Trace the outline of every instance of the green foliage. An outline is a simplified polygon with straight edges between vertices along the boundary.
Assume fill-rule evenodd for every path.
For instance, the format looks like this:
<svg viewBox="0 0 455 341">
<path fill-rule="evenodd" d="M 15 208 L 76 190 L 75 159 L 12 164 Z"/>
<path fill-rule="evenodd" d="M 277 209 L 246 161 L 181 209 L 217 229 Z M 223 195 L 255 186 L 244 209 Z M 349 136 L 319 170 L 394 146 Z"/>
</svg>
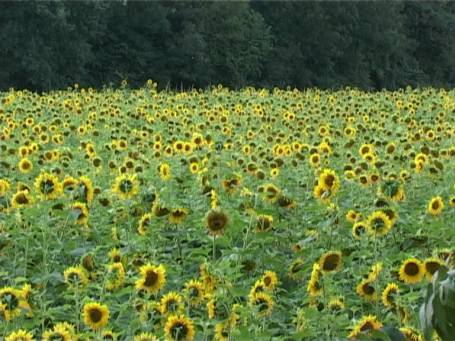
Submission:
<svg viewBox="0 0 455 341">
<path fill-rule="evenodd" d="M 435 330 L 442 340 L 451 340 L 455 335 L 455 270 L 449 270 L 443 266 L 434 276 L 431 283 L 428 286 L 425 296 L 425 300 L 420 309 L 420 322 L 422 326 L 426 340 L 431 340 L 433 330 Z"/>
</svg>

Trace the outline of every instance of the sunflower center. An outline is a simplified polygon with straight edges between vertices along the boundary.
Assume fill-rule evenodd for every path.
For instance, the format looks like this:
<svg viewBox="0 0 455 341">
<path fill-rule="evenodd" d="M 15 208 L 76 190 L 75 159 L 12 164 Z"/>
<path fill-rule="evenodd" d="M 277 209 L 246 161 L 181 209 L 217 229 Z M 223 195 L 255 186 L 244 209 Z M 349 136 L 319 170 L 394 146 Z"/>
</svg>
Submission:
<svg viewBox="0 0 455 341">
<path fill-rule="evenodd" d="M 270 285 L 272 282 L 271 278 L 267 276 L 267 277 L 264 278 L 264 283 L 266 286 L 270 286 Z"/>
<path fill-rule="evenodd" d="M 5 304 L 8 310 L 13 310 L 17 308 L 19 303 L 18 298 L 12 293 L 5 293 L 4 295 L 0 297 L 0 302 L 3 304 Z"/>
<path fill-rule="evenodd" d="M 385 225 L 385 223 L 383 219 L 379 218 L 375 218 L 372 222 L 371 227 L 376 231 L 380 231 Z"/>
<path fill-rule="evenodd" d="M 133 183 L 128 179 L 124 179 L 120 184 L 119 188 L 122 193 L 130 193 L 133 187 Z"/>
<path fill-rule="evenodd" d="M 98 309 L 91 309 L 89 313 L 90 320 L 94 322 L 92 323 L 98 323 L 102 318 L 102 312 Z"/>
<path fill-rule="evenodd" d="M 258 307 L 259 312 L 262 312 L 267 310 L 268 308 L 268 303 L 265 299 L 259 298 L 256 302 L 256 303 Z"/>
<path fill-rule="evenodd" d="M 29 201 L 27 197 L 23 193 L 19 194 L 16 198 L 16 202 L 21 205 L 24 205 L 28 203 Z"/>
<path fill-rule="evenodd" d="M 329 174 L 325 179 L 325 183 L 328 187 L 332 187 L 334 183 L 335 178 L 334 177 L 333 175 Z"/>
<path fill-rule="evenodd" d="M 414 276 L 418 274 L 419 272 L 419 268 L 417 264 L 413 263 L 407 263 L 404 270 L 406 274 L 410 276 Z"/>
<path fill-rule="evenodd" d="M 339 261 L 339 256 L 337 255 L 330 255 L 326 257 L 323 263 L 323 270 L 327 271 L 331 271 L 335 270 L 338 265 Z"/>
<path fill-rule="evenodd" d="M 361 331 L 365 331 L 374 329 L 374 325 L 369 321 L 367 322 L 366 322 L 362 325 L 360 329 Z"/>
<path fill-rule="evenodd" d="M 51 179 L 47 179 L 47 180 L 41 182 L 40 187 L 41 192 L 44 194 L 49 194 L 53 192 L 54 190 L 54 183 Z"/>
<path fill-rule="evenodd" d="M 183 340 L 188 332 L 188 328 L 187 327 L 184 323 L 180 322 L 178 322 L 174 324 L 171 329 L 171 333 L 172 337 L 176 340 Z"/>
<path fill-rule="evenodd" d="M 195 298 L 197 298 L 199 295 L 199 290 L 195 287 L 191 287 L 189 291 L 189 293 L 190 297 Z"/>
<path fill-rule="evenodd" d="M 373 295 L 375 291 L 374 287 L 372 286 L 368 283 L 366 283 L 365 285 L 364 283 L 363 290 L 366 295 Z"/>
<path fill-rule="evenodd" d="M 437 210 L 439 207 L 439 203 L 438 201 L 434 201 L 432 204 L 432 208 L 433 210 Z"/>
<path fill-rule="evenodd" d="M 65 339 L 65 337 L 58 332 L 55 332 L 49 336 L 48 339 L 50 341 L 64 341 Z"/>
<path fill-rule="evenodd" d="M 427 262 L 425 265 L 426 271 L 432 275 L 439 269 L 440 265 L 439 263 L 435 262 Z"/>
<path fill-rule="evenodd" d="M 156 284 L 156 283 L 158 279 L 158 275 L 153 271 L 148 271 L 146 274 L 144 282 L 144 286 L 151 287 Z"/>
<path fill-rule="evenodd" d="M 215 214 L 217 215 L 212 215 L 212 217 L 209 217 L 209 228 L 214 231 L 217 231 L 223 229 L 227 221 L 224 215 L 220 214 Z"/>
</svg>

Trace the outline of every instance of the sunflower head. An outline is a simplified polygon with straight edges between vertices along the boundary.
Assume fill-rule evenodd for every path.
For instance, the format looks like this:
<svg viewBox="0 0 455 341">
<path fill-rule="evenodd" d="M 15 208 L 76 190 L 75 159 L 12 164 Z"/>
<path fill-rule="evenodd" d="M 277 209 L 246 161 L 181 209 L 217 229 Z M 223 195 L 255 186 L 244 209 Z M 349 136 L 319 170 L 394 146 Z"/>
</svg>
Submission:
<svg viewBox="0 0 455 341">
<path fill-rule="evenodd" d="M 194 327 L 192 321 L 183 315 L 171 315 L 167 318 L 164 329 L 166 338 L 167 341 L 193 341 L 195 332 Z"/>
<path fill-rule="evenodd" d="M 394 308 L 396 305 L 396 299 L 398 295 L 399 291 L 398 285 L 394 283 L 389 283 L 383 291 L 382 294 L 382 301 L 385 307 Z"/>
<path fill-rule="evenodd" d="M 339 270 L 341 266 L 342 260 L 342 256 L 341 252 L 337 251 L 329 251 L 321 256 L 319 263 L 322 272 L 328 273 L 329 272 L 335 272 Z"/>
<path fill-rule="evenodd" d="M 139 186 L 138 181 L 135 175 L 122 174 L 116 178 L 113 187 L 113 191 L 122 199 L 129 199 L 137 195 L 139 190 Z"/>
<path fill-rule="evenodd" d="M 218 208 L 214 208 L 216 209 L 211 209 L 208 213 L 206 217 L 206 222 L 209 233 L 210 234 L 215 236 L 223 234 L 229 223 L 229 218 L 227 214 L 222 210 Z"/>
<path fill-rule="evenodd" d="M 149 264 L 141 266 L 140 271 L 141 277 L 136 281 L 135 286 L 137 290 L 144 290 L 151 293 L 155 293 L 159 291 L 165 284 L 166 280 L 166 270 L 163 265 L 155 266 Z"/>
<path fill-rule="evenodd" d="M 419 283 L 422 279 L 425 273 L 425 268 L 421 261 L 415 258 L 411 258 L 404 261 L 401 266 L 399 272 L 399 278 L 403 281 L 408 284 L 412 284 Z"/>
<path fill-rule="evenodd" d="M 249 300 L 249 305 L 258 310 L 259 316 L 264 317 L 269 316 L 271 315 L 274 304 L 272 297 L 268 294 L 264 292 L 259 292 L 253 295 L 250 295 Z"/>
<path fill-rule="evenodd" d="M 354 339 L 356 338 L 363 333 L 368 333 L 374 330 L 379 330 L 383 326 L 381 322 L 378 320 L 376 316 L 369 315 L 367 316 L 366 316 L 356 324 L 351 333 L 349 334 L 348 338 L 350 339 Z"/>
<path fill-rule="evenodd" d="M 97 302 L 91 302 L 85 304 L 83 308 L 83 318 L 84 322 L 87 326 L 93 330 L 97 330 L 106 326 L 108 322 L 109 318 L 109 310 L 107 305 L 101 304 Z"/>
<path fill-rule="evenodd" d="M 435 196 L 437 197 L 432 198 L 429 203 L 428 206 L 428 213 L 429 213 L 434 216 L 436 216 L 440 215 L 444 207 L 444 203 L 441 197 L 439 196 Z"/>
<path fill-rule="evenodd" d="M 56 198 L 60 196 L 63 190 L 62 184 L 61 184 L 56 176 L 52 174 L 48 173 L 41 173 L 35 180 L 35 188 L 37 192 L 42 198 L 51 200 Z"/>
<path fill-rule="evenodd" d="M 368 230 L 369 234 L 374 236 L 375 237 L 383 236 L 387 234 L 393 226 L 393 223 L 385 212 L 384 212 L 380 210 L 372 213 L 368 218 Z"/>
</svg>

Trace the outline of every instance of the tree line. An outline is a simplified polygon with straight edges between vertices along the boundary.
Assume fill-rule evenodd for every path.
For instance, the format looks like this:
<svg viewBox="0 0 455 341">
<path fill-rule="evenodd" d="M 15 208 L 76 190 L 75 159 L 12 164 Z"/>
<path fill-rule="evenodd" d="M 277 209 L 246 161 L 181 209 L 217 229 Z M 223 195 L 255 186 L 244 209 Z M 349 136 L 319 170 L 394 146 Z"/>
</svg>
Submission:
<svg viewBox="0 0 455 341">
<path fill-rule="evenodd" d="M 148 78 L 157 81 L 159 85 L 175 88 L 204 87 L 220 83 L 234 88 L 247 86 L 268 87 L 278 86 L 335 88 L 351 86 L 367 89 L 394 89 L 407 86 L 454 87 L 455 80 L 455 2 L 447 1 L 430 2 L 424 1 L 318 2 L 216 1 L 212 2 L 152 1 L 125 1 L 13 1 L 0 3 L 0 90 L 13 88 L 41 91 L 64 88 L 76 84 L 95 87 L 116 86 L 125 78 L 131 86 L 142 86 Z"/>
</svg>

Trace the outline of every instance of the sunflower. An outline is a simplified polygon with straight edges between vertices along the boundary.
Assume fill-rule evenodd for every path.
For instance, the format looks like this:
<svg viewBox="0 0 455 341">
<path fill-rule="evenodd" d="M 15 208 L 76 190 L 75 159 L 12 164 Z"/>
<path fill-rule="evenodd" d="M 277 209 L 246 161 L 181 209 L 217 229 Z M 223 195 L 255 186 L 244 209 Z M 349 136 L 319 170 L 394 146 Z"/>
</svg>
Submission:
<svg viewBox="0 0 455 341">
<path fill-rule="evenodd" d="M 261 279 L 268 290 L 274 290 L 278 283 L 278 277 L 276 273 L 272 271 L 268 270 L 269 271 L 265 271 L 265 272 Z"/>
<path fill-rule="evenodd" d="M 171 211 L 168 216 L 169 222 L 177 225 L 182 223 L 186 218 L 189 212 L 188 209 L 182 208 L 178 208 L 171 210 Z"/>
<path fill-rule="evenodd" d="M 108 322 L 109 318 L 109 310 L 107 305 L 101 304 L 97 302 L 91 302 L 85 304 L 83 308 L 83 320 L 85 324 L 93 330 L 97 330 L 106 326 Z"/>
<path fill-rule="evenodd" d="M 222 210 L 219 208 L 214 208 L 216 209 L 212 209 L 207 213 L 206 218 L 206 222 L 209 233 L 210 234 L 214 236 L 221 235 L 223 234 L 229 223 L 229 218 L 227 214 Z"/>
<path fill-rule="evenodd" d="M 25 330 L 21 329 L 18 330 L 13 332 L 6 336 L 5 341 L 33 341 L 35 340 L 32 334 Z"/>
<path fill-rule="evenodd" d="M 320 159 L 321 159 L 320 155 L 318 153 L 314 153 L 310 155 L 309 160 L 309 164 L 314 168 L 315 168 L 319 167 L 320 163 Z"/>
<path fill-rule="evenodd" d="M 289 267 L 288 272 L 288 276 L 293 279 L 296 280 L 300 279 L 302 276 L 303 268 L 305 263 L 304 262 L 302 258 L 298 258 L 294 260 Z"/>
<path fill-rule="evenodd" d="M 117 334 L 115 333 L 111 330 L 103 330 L 102 335 L 102 340 L 117 340 Z"/>
<path fill-rule="evenodd" d="M 272 297 L 268 294 L 264 292 L 260 292 L 249 296 L 249 302 L 250 306 L 257 309 L 259 314 L 259 316 L 264 317 L 269 316 L 271 315 L 274 304 Z"/>
<path fill-rule="evenodd" d="M 87 285 L 89 281 L 86 269 L 79 265 L 79 266 L 74 267 L 70 267 L 65 270 L 63 274 L 65 283 L 71 287 L 85 286 Z"/>
<path fill-rule="evenodd" d="M 19 161 L 18 166 L 18 168 L 21 173 L 26 174 L 33 170 L 33 163 L 27 158 L 23 158 Z"/>
<path fill-rule="evenodd" d="M 11 206 L 14 208 L 21 208 L 29 205 L 33 203 L 33 201 L 29 193 L 29 191 L 25 190 L 21 191 L 19 191 L 15 193 L 11 199 Z"/>
<path fill-rule="evenodd" d="M 338 177 L 334 171 L 330 169 L 324 169 L 322 173 L 320 175 L 318 180 L 318 184 L 325 190 L 329 190 L 332 195 L 336 194 L 340 187 L 340 182 Z"/>
<path fill-rule="evenodd" d="M 151 213 L 146 213 L 141 217 L 137 230 L 140 235 L 145 236 L 147 232 L 149 227 L 150 227 L 153 216 Z"/>
<path fill-rule="evenodd" d="M 78 180 L 71 176 L 66 176 L 62 182 L 63 192 L 69 194 L 73 194 L 76 190 L 76 188 L 78 184 Z"/>
<path fill-rule="evenodd" d="M 324 254 L 320 257 L 319 264 L 321 271 L 325 273 L 339 271 L 342 261 L 342 256 L 341 252 L 337 251 L 329 251 Z"/>
<path fill-rule="evenodd" d="M 308 283 L 307 290 L 308 294 L 313 297 L 321 295 L 323 292 L 323 288 L 320 282 L 320 280 L 321 272 L 319 263 L 314 263 L 310 279 Z"/>
<path fill-rule="evenodd" d="M 359 221 L 360 215 L 361 217 L 360 213 L 357 212 L 353 210 L 349 210 L 346 214 L 346 220 L 349 222 L 354 224 L 358 219 Z"/>
<path fill-rule="evenodd" d="M 454 207 L 455 207 L 455 196 L 453 196 L 449 198 L 449 206 Z"/>
<path fill-rule="evenodd" d="M 6 195 L 10 188 L 10 183 L 5 179 L 0 179 L 0 197 L 2 197 Z"/>
<path fill-rule="evenodd" d="M 52 174 L 48 173 L 41 173 L 35 180 L 35 188 L 38 193 L 42 197 L 47 200 L 51 200 L 57 198 L 62 194 L 63 190 L 62 184 L 61 184 L 56 176 Z"/>
<path fill-rule="evenodd" d="M 352 235 L 355 239 L 360 240 L 361 240 L 361 238 L 364 234 L 366 232 L 369 230 L 368 222 L 366 221 L 359 221 L 354 224 L 352 228 Z"/>
<path fill-rule="evenodd" d="M 382 300 L 383 303 L 385 307 L 394 308 L 396 305 L 396 297 L 398 296 L 399 290 L 398 286 L 394 283 L 389 283 L 383 291 L 381 296 Z"/>
<path fill-rule="evenodd" d="M 171 170 L 169 164 L 165 163 L 163 163 L 159 165 L 158 169 L 160 178 L 164 181 L 166 181 L 170 180 L 172 176 L 171 174 Z"/>
<path fill-rule="evenodd" d="M 184 291 L 189 301 L 190 305 L 195 306 L 199 305 L 202 301 L 204 296 L 204 289 L 203 284 L 201 281 L 195 280 L 193 279 L 186 283 Z"/>
<path fill-rule="evenodd" d="M 377 299 L 377 295 L 376 290 L 373 284 L 374 281 L 373 281 L 369 279 L 364 279 L 357 285 L 356 290 L 357 294 L 368 301 L 376 301 Z"/>
<path fill-rule="evenodd" d="M 106 289 L 110 291 L 111 291 L 115 290 L 119 288 L 123 285 L 125 278 L 125 270 L 123 264 L 120 262 L 116 262 L 108 265 L 107 271 L 108 275 L 108 278 L 106 282 Z"/>
<path fill-rule="evenodd" d="M 345 309 L 345 304 L 343 299 L 338 297 L 339 298 L 332 298 L 329 302 L 328 307 L 331 311 L 336 312 Z"/>
<path fill-rule="evenodd" d="M 81 176 L 78 182 L 79 186 L 77 190 L 78 194 L 76 198 L 75 199 L 79 200 L 85 203 L 89 204 L 93 201 L 94 195 L 94 188 L 91 179 L 85 176 Z"/>
<path fill-rule="evenodd" d="M 435 196 L 437 197 L 433 197 L 430 201 L 427 208 L 428 212 L 429 213 L 434 216 L 436 216 L 440 215 L 444 207 L 444 203 L 441 197 L 439 196 Z"/>
<path fill-rule="evenodd" d="M 216 317 L 216 301 L 214 296 L 212 295 L 207 295 L 207 304 L 206 304 L 208 316 L 209 319 L 212 320 Z"/>
<path fill-rule="evenodd" d="M 393 226 L 392 222 L 388 216 L 384 212 L 379 210 L 372 213 L 368 218 L 368 232 L 369 234 L 374 236 L 375 237 L 383 236 L 387 234 Z"/>
<path fill-rule="evenodd" d="M 25 299 L 24 294 L 21 290 L 18 290 L 11 287 L 4 287 L 0 289 L 0 316 L 2 316 L 4 320 L 8 321 L 12 320 L 16 318 L 21 314 L 22 310 L 26 308 L 29 309 L 29 306 Z"/>
<path fill-rule="evenodd" d="M 272 184 L 268 184 L 264 186 L 263 191 L 263 196 L 265 201 L 271 203 L 275 203 L 278 199 L 279 196 L 281 192 L 279 188 Z"/>
<path fill-rule="evenodd" d="M 269 215 L 258 215 L 256 218 L 256 232 L 265 232 L 269 231 L 272 227 L 273 219 L 273 217 Z"/>
<path fill-rule="evenodd" d="M 214 340 L 215 341 L 228 341 L 229 339 L 230 331 L 229 324 L 222 322 L 220 322 L 215 325 Z"/>
<path fill-rule="evenodd" d="M 257 293 L 262 292 L 266 290 L 266 287 L 262 279 L 260 279 L 255 282 L 250 291 L 250 295 L 253 295 Z"/>
<path fill-rule="evenodd" d="M 419 283 L 423 278 L 425 274 L 425 268 L 421 261 L 415 258 L 411 258 L 404 261 L 399 270 L 399 278 L 403 281 L 408 284 L 412 284 Z"/>
<path fill-rule="evenodd" d="M 145 304 L 141 305 L 139 310 L 140 312 L 139 319 L 140 317 L 141 322 L 146 323 L 151 323 L 149 324 L 155 325 L 160 322 L 161 313 L 160 309 L 160 305 L 158 302 L 154 301 L 147 301 Z"/>
<path fill-rule="evenodd" d="M 440 267 L 444 265 L 444 262 L 441 260 L 437 258 L 429 258 L 424 261 L 425 275 L 430 282 L 434 274 L 438 271 Z"/>
<path fill-rule="evenodd" d="M 193 341 L 195 332 L 194 327 L 192 321 L 183 315 L 170 315 L 167 319 L 164 328 L 165 335 L 167 341 Z"/>
<path fill-rule="evenodd" d="M 86 226 L 88 222 L 89 215 L 89 211 L 86 204 L 80 202 L 76 202 L 71 206 L 72 212 L 72 216 L 74 217 L 76 225 L 77 224 Z"/>
<path fill-rule="evenodd" d="M 350 339 L 354 339 L 361 335 L 363 333 L 368 333 L 373 330 L 378 330 L 383 327 L 382 322 L 378 321 L 377 317 L 372 315 L 367 315 L 369 316 L 365 316 L 362 320 L 357 323 L 348 337 Z"/>
<path fill-rule="evenodd" d="M 172 291 L 162 296 L 162 297 L 160 301 L 160 310 L 162 315 L 166 315 L 170 313 L 175 314 L 182 313 L 184 308 L 183 303 L 183 299 L 181 295 L 173 291 Z"/>
<path fill-rule="evenodd" d="M 371 268 L 367 278 L 371 281 L 375 281 L 378 279 L 379 275 L 383 269 L 383 263 L 381 262 L 376 262 Z"/>
<path fill-rule="evenodd" d="M 130 175 L 122 174 L 116 178 L 113 187 L 113 191 L 122 199 L 130 199 L 138 194 L 139 187 L 138 182 L 135 175 Z"/>
<path fill-rule="evenodd" d="M 161 264 L 158 266 L 154 266 L 150 264 L 142 265 L 140 269 L 141 278 L 135 281 L 135 286 L 137 290 L 144 290 L 150 293 L 156 293 L 165 285 L 166 281 L 166 271 L 165 267 Z"/>
<path fill-rule="evenodd" d="M 71 334 L 67 329 L 62 326 L 55 326 L 53 329 L 44 331 L 42 335 L 42 340 L 45 341 L 51 341 L 55 340 L 64 341 L 72 341 L 73 339 L 72 335 Z"/>
<path fill-rule="evenodd" d="M 404 336 L 406 341 L 423 341 L 424 339 L 414 328 L 407 326 L 403 327 L 398 329 Z"/>
<path fill-rule="evenodd" d="M 153 334 L 145 332 L 142 333 L 134 336 L 134 341 L 158 341 L 158 339 Z"/>
</svg>

